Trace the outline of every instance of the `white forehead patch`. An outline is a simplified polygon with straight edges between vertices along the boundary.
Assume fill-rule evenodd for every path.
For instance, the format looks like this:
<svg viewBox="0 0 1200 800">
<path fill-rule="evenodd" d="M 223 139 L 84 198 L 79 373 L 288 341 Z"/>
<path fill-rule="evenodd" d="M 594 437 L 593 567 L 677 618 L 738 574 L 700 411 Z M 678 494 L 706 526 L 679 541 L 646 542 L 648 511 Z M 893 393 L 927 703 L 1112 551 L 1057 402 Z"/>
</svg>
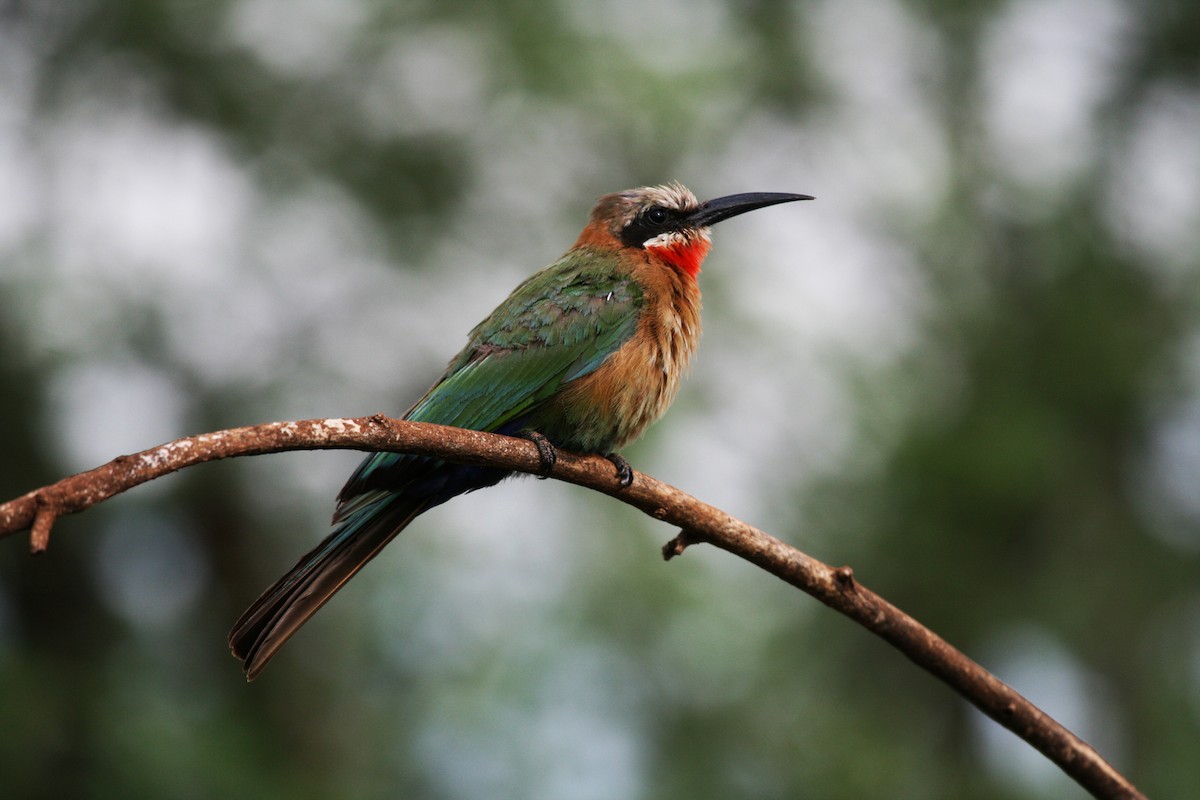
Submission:
<svg viewBox="0 0 1200 800">
<path fill-rule="evenodd" d="M 623 194 L 627 199 L 644 202 L 678 210 L 691 210 L 700 206 L 697 197 L 688 189 L 676 181 L 660 186 L 643 187 Z"/>
</svg>

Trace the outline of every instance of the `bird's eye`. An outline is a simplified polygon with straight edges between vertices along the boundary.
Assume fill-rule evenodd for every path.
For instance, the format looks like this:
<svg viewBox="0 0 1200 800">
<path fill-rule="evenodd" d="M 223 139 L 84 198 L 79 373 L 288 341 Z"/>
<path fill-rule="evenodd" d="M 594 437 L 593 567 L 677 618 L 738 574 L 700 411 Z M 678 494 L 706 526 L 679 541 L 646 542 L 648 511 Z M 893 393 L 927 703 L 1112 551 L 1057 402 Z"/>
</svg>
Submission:
<svg viewBox="0 0 1200 800">
<path fill-rule="evenodd" d="M 647 210 L 644 215 L 647 222 L 656 225 L 664 225 L 670 218 L 669 212 L 665 208 L 658 206 L 654 206 Z"/>
</svg>

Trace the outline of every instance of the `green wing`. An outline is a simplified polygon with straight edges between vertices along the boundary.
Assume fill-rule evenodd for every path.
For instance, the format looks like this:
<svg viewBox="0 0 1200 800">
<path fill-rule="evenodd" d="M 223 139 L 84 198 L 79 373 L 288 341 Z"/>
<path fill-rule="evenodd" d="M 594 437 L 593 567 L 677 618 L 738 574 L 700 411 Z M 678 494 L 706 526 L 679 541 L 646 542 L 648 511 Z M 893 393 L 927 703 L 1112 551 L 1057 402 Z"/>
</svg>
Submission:
<svg viewBox="0 0 1200 800">
<path fill-rule="evenodd" d="M 574 251 L 528 279 L 470 333 L 467 345 L 449 365 L 443 376 L 407 414 L 405 419 L 496 432 L 520 421 L 567 384 L 594 371 L 635 333 L 643 300 L 640 288 L 630 278 L 614 276 L 609 259 L 586 251 Z M 365 458 L 339 495 L 344 500 L 369 489 L 402 486 L 414 457 L 380 452 Z"/>
</svg>

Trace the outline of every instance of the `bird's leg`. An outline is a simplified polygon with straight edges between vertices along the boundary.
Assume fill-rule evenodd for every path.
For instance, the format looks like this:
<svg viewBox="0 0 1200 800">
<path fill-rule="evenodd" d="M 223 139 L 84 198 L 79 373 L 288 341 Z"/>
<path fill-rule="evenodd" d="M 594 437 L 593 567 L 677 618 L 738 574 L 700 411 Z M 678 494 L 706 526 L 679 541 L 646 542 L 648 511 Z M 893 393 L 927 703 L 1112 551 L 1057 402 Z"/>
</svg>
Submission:
<svg viewBox="0 0 1200 800">
<path fill-rule="evenodd" d="M 606 458 L 613 464 L 617 471 L 617 475 L 621 486 L 627 488 L 633 483 L 633 471 L 630 465 L 626 459 L 618 453 L 613 452 L 606 455 Z"/>
<path fill-rule="evenodd" d="M 546 436 L 536 431 L 526 431 L 520 436 L 534 443 L 539 452 L 540 468 L 541 473 L 538 477 L 542 479 L 549 477 L 557 460 L 557 453 L 555 447 Z"/>
</svg>

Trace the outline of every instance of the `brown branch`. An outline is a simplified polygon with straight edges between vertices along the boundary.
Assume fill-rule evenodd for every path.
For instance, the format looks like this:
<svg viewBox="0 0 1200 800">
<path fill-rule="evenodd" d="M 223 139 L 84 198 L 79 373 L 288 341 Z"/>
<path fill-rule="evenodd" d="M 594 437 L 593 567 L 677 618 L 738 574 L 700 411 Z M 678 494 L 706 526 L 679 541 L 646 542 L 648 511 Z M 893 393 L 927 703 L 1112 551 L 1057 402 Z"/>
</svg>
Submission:
<svg viewBox="0 0 1200 800">
<path fill-rule="evenodd" d="M 832 568 L 729 515 L 647 475 L 636 473 L 632 486 L 623 489 L 610 461 L 597 457 L 582 457 L 559 451 L 552 477 L 612 495 L 660 520 L 682 529 L 663 549 L 665 559 L 680 555 L 691 544 L 709 543 L 745 559 L 807 593 L 876 634 L 1045 755 L 1096 798 L 1141 798 L 1145 797 L 1090 746 L 923 625 L 856 581 L 850 567 Z M 349 449 L 402 452 L 435 456 L 458 463 L 493 466 L 530 473 L 542 473 L 542 462 L 534 442 L 473 431 L 374 416 L 350 419 L 323 419 L 263 424 L 184 438 L 129 456 L 122 456 L 103 466 L 67 478 L 0 505 L 0 537 L 31 529 L 31 550 L 38 553 L 47 547 L 51 528 L 58 517 L 80 511 L 142 483 L 198 463 L 232 457 L 296 450 Z"/>
</svg>

